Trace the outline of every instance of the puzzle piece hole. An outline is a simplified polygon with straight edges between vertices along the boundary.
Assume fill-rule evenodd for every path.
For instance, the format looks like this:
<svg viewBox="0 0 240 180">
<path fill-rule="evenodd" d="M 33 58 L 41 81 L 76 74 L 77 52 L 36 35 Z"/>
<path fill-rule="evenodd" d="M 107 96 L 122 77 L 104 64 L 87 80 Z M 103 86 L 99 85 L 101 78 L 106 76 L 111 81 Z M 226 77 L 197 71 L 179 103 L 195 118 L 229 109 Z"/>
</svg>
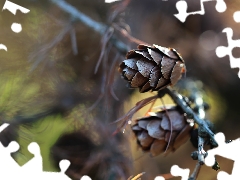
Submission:
<svg viewBox="0 0 240 180">
<path fill-rule="evenodd" d="M 236 11 L 233 16 L 233 17 L 235 21 L 235 22 L 239 23 L 240 21 L 240 11 Z"/>
<path fill-rule="evenodd" d="M 232 54 L 234 58 L 240 58 L 240 47 L 234 47 L 232 50 Z"/>
<path fill-rule="evenodd" d="M 201 1 L 200 0 L 196 1 L 186 0 L 185 1 L 187 4 L 187 12 L 189 13 L 201 10 Z"/>
<path fill-rule="evenodd" d="M 223 157 L 218 155 L 215 156 L 219 164 L 221 169 L 219 170 L 227 172 L 228 174 L 232 174 L 232 172 L 234 161 Z"/>
<path fill-rule="evenodd" d="M 165 180 L 165 178 L 161 176 L 157 176 L 157 178 L 156 176 L 154 180 Z"/>
<path fill-rule="evenodd" d="M 239 68 L 233 68 L 231 69 L 235 72 L 234 73 L 238 74 L 239 70 Z"/>
<path fill-rule="evenodd" d="M 3 130 L 0 134 L 0 141 L 4 147 L 7 147 L 12 141 L 16 140 L 17 136 L 17 126 L 13 125 L 9 126 Z"/>
</svg>

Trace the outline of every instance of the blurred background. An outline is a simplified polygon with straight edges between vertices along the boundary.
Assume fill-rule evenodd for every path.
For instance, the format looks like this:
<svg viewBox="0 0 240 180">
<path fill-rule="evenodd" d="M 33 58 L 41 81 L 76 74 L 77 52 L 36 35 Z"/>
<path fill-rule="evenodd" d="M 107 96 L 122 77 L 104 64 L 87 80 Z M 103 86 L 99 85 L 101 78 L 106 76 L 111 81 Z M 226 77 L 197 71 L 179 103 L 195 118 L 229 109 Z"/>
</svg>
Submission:
<svg viewBox="0 0 240 180">
<path fill-rule="evenodd" d="M 127 82 L 123 80 L 118 72 L 118 65 L 125 57 L 126 51 L 136 48 L 139 41 L 162 46 L 175 48 L 185 60 L 187 72 L 180 82 L 190 79 L 201 85 L 205 100 L 210 106 L 206 116 L 215 126 L 218 132 L 224 132 L 226 139 L 235 139 L 239 137 L 240 116 L 239 112 L 240 86 L 239 79 L 237 75 L 239 69 L 231 69 L 228 56 L 217 58 L 215 51 L 217 46 L 228 46 L 226 35 L 222 30 L 230 26 L 233 30 L 233 39 L 240 39 L 240 23 L 236 23 L 233 18 L 233 12 L 240 10 L 240 2 L 236 0 L 226 1 L 227 10 L 221 14 L 215 10 L 216 1 L 204 2 L 205 15 L 189 15 L 183 24 L 173 15 L 178 13 L 176 6 L 177 0 L 166 1 L 158 0 L 125 0 L 112 3 L 106 3 L 102 0 L 69 0 L 65 2 L 96 22 L 100 28 L 94 31 L 95 24 L 91 27 L 74 16 L 74 11 L 67 12 L 64 8 L 58 7 L 61 1 L 17 0 L 12 0 L 12 2 L 29 9 L 30 13 L 24 14 L 19 11 L 14 15 L 7 10 L 1 11 L 0 20 L 0 43 L 7 46 L 8 51 L 0 50 L 0 118 L 2 123 L 7 122 L 12 124 L 0 134 L 0 139 L 5 147 L 14 139 L 20 144 L 20 150 L 12 155 L 21 166 L 34 157 L 28 152 L 27 147 L 30 142 L 36 142 L 40 145 L 44 171 L 59 171 L 58 163 L 62 159 L 68 159 L 72 162 L 67 174 L 74 179 L 79 179 L 85 173 L 94 179 L 127 179 L 131 176 L 143 172 L 147 172 L 142 176 L 143 180 L 150 180 L 161 174 L 169 173 L 172 165 L 176 164 L 183 168 L 190 168 L 191 173 L 197 163 L 190 158 L 191 152 L 195 150 L 189 142 L 181 146 L 177 151 L 166 156 L 161 155 L 154 158 L 139 149 L 131 131 L 127 128 L 124 134 L 120 132 L 114 136 L 110 135 L 116 130 L 117 124 L 112 122 L 122 116 L 140 100 L 153 95 L 156 92 L 140 94 L 137 90 L 133 90 L 126 87 Z M 198 179 L 216 179 L 217 172 L 203 165 Z M 218 156 L 221 169 L 231 174 L 233 162 Z M 200 0 L 193 1 L 187 0 L 188 12 L 201 10 Z M 14 33 L 10 28 L 13 22 L 21 23 L 23 30 L 19 33 Z M 240 48 L 233 48 L 233 57 L 240 58 Z M 133 117 L 144 116 L 147 107 Z M 171 103 L 171 99 L 165 97 L 165 103 Z M 0 0 L 0 7 L 4 6 L 5 0 Z M 174 88 L 181 91 L 180 85 Z"/>
</svg>

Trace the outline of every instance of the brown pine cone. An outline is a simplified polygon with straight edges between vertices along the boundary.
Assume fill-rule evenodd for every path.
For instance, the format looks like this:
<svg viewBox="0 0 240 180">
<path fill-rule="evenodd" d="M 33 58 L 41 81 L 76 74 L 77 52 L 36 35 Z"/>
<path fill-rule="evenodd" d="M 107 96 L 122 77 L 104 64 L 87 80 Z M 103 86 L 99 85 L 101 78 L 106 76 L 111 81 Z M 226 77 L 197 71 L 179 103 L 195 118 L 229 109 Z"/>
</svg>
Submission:
<svg viewBox="0 0 240 180">
<path fill-rule="evenodd" d="M 185 66 L 184 61 L 180 55 L 175 49 L 171 48 L 167 48 L 156 45 L 150 46 L 142 45 L 138 45 L 138 49 L 129 51 L 126 56 L 127 59 L 123 61 L 120 65 L 119 70 L 122 74 L 122 75 L 129 83 L 130 88 L 139 88 L 141 93 L 146 92 L 150 90 L 154 90 L 153 91 L 162 89 L 170 85 L 175 85 L 180 78 L 182 74 L 185 70 Z"/>
<path fill-rule="evenodd" d="M 136 120 L 137 123 L 132 126 L 133 131 L 136 136 L 138 145 L 140 146 L 142 150 L 146 151 L 150 151 L 152 156 L 156 156 L 164 152 L 168 153 L 175 150 L 187 141 L 190 137 L 190 132 L 193 128 L 187 123 L 187 119 L 183 114 L 180 109 L 176 107 L 171 109 L 165 110 L 159 112 L 154 116 L 150 116 L 141 118 Z M 172 125 L 172 136 L 170 140 L 171 128 L 169 119 L 170 117 Z M 169 140 L 170 141 L 168 149 L 167 148 Z M 169 117 L 168 119 L 167 113 Z"/>
</svg>

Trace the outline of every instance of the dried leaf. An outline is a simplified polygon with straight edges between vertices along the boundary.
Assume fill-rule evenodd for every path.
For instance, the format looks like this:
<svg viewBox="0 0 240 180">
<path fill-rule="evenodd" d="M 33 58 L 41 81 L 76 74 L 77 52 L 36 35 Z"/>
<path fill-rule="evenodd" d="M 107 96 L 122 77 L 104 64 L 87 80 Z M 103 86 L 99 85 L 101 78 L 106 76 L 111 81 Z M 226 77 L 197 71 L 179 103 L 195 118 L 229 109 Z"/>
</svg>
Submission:
<svg viewBox="0 0 240 180">
<path fill-rule="evenodd" d="M 162 65 L 161 70 L 162 73 L 164 78 L 166 79 L 170 79 L 172 71 L 173 68 L 176 62 L 173 60 L 165 56 L 162 58 L 161 65 Z"/>
<path fill-rule="evenodd" d="M 135 88 L 133 87 L 139 87 L 144 85 L 148 80 L 148 78 L 144 77 L 141 73 L 137 72 L 133 78 L 131 82 L 131 87 Z"/>
</svg>

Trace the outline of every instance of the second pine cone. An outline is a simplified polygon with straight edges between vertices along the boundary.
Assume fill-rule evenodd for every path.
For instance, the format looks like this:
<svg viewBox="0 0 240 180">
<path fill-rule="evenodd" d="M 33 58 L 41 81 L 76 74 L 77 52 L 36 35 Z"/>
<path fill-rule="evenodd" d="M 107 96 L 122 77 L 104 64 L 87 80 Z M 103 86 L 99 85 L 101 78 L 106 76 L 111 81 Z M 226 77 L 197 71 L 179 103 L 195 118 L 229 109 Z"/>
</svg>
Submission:
<svg viewBox="0 0 240 180">
<path fill-rule="evenodd" d="M 136 120 L 136 124 L 132 125 L 132 129 L 137 139 L 137 142 L 143 151 L 149 151 L 153 157 L 165 152 L 168 153 L 175 150 L 187 141 L 190 137 L 190 133 L 193 127 L 189 125 L 186 118 L 183 114 L 179 107 L 175 107 L 170 109 L 161 111 L 157 113 L 153 116 L 144 117 Z M 169 142 L 170 142 L 169 147 L 167 147 Z M 173 134 L 171 136 L 171 129 Z M 171 128 L 172 123 L 172 130 Z"/>
</svg>

